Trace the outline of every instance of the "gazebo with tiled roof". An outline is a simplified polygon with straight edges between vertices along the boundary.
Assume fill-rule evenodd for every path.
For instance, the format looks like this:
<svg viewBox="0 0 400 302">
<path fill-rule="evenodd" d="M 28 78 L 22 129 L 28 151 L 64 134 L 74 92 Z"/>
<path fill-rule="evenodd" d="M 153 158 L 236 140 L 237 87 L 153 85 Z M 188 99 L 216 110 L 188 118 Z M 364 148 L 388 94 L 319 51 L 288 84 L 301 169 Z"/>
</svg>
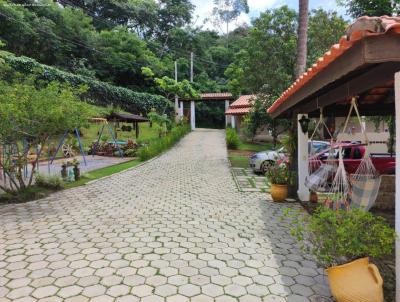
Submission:
<svg viewBox="0 0 400 302">
<path fill-rule="evenodd" d="M 228 110 L 225 111 L 225 115 L 231 117 L 231 124 L 232 128 L 235 128 L 240 125 L 241 121 L 243 117 L 244 116 L 250 112 L 252 105 L 252 101 L 255 97 L 255 95 L 242 95 L 229 106 Z"/>
</svg>

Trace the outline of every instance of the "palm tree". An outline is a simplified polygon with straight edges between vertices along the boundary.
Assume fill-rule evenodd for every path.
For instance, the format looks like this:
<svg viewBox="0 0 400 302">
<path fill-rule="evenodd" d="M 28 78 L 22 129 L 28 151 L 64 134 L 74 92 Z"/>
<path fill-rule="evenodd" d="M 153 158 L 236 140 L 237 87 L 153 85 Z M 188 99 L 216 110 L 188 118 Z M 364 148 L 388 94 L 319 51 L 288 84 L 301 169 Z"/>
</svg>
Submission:
<svg viewBox="0 0 400 302">
<path fill-rule="evenodd" d="M 308 0 L 299 0 L 299 9 L 298 32 L 297 56 L 296 69 L 296 79 L 304 72 L 306 67 L 307 49 L 307 41 L 308 19 Z"/>
</svg>

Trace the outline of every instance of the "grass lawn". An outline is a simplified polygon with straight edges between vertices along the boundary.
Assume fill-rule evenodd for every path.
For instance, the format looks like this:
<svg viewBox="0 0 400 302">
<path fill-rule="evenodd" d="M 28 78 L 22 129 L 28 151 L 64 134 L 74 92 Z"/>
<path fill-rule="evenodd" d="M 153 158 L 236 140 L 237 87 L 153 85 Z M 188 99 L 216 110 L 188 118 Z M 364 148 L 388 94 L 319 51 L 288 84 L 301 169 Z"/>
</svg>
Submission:
<svg viewBox="0 0 400 302">
<path fill-rule="evenodd" d="M 273 148 L 273 145 L 270 143 L 258 143 L 246 142 L 240 139 L 240 143 L 237 150 L 228 150 L 228 157 L 231 163 L 232 167 L 248 168 L 249 166 L 249 155 L 256 152 L 265 151 Z M 238 150 L 243 152 L 243 154 L 238 154 Z M 248 154 L 245 153 L 247 152 Z"/>
<path fill-rule="evenodd" d="M 117 140 L 124 140 L 126 141 L 130 139 L 134 141 L 145 141 L 154 138 L 158 138 L 158 133 L 153 126 L 151 129 L 148 122 L 144 122 L 139 124 L 139 137 L 140 138 L 136 139 L 134 130 L 130 131 L 131 132 L 125 131 L 117 131 Z M 98 134 L 102 127 L 102 124 L 98 124 L 92 123 L 88 129 L 82 129 L 82 143 L 85 147 L 89 147 L 92 142 L 98 140 Z M 104 129 L 102 136 L 102 139 L 106 139 L 111 142 L 112 138 L 107 126 Z M 120 123 L 120 128 L 123 125 L 132 126 L 132 124 Z M 110 123 L 110 127 L 112 128 L 112 124 Z"/>
<path fill-rule="evenodd" d="M 80 180 L 75 182 L 67 183 L 65 184 L 65 188 L 71 188 L 83 185 L 90 181 L 97 179 L 117 173 L 122 171 L 136 166 L 142 163 L 139 159 L 136 159 L 122 163 L 106 167 L 91 171 L 82 175 Z"/>
<path fill-rule="evenodd" d="M 228 157 L 231 163 L 232 167 L 248 168 L 249 166 L 249 159 L 247 156 L 233 155 L 229 155 Z"/>
<path fill-rule="evenodd" d="M 239 145 L 238 150 L 246 151 L 250 151 L 257 152 L 264 151 L 268 150 L 273 149 L 273 145 L 270 143 L 258 143 L 244 142 L 242 139 Z"/>
</svg>

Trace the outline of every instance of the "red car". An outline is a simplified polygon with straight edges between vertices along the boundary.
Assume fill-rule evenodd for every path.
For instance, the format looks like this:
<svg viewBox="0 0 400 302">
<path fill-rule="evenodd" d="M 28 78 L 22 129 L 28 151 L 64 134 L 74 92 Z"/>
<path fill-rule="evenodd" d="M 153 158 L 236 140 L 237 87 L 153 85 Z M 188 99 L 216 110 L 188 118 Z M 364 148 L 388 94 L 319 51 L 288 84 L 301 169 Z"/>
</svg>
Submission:
<svg viewBox="0 0 400 302">
<path fill-rule="evenodd" d="M 341 144 L 342 148 L 343 160 L 345 168 L 348 173 L 354 173 L 357 169 L 364 155 L 365 151 L 365 144 Z M 396 160 L 394 156 L 388 153 L 370 153 L 372 162 L 377 170 L 380 174 L 395 174 Z M 325 151 L 317 155 L 323 161 L 327 160 L 328 154 L 328 150 Z M 338 151 L 339 145 L 334 147 L 335 160 L 338 161 Z"/>
</svg>

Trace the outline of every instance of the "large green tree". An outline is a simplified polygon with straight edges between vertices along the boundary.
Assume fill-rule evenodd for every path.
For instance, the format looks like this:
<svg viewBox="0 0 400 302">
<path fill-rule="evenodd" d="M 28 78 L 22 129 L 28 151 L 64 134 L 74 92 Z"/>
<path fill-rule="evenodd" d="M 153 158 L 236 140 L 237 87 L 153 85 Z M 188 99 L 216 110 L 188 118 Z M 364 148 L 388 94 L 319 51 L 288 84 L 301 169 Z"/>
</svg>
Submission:
<svg viewBox="0 0 400 302">
<path fill-rule="evenodd" d="M 400 2 L 397 0 L 375 0 L 371 1 L 361 0 L 338 0 L 338 3 L 346 7 L 347 13 L 354 18 L 357 18 L 363 16 L 377 16 L 390 15 L 388 16 L 396 15 L 400 13 Z"/>
<path fill-rule="evenodd" d="M 214 6 L 212 16 L 213 16 L 211 20 L 214 25 L 220 30 L 223 31 L 223 28 L 225 25 L 226 35 L 229 35 L 229 24 L 234 21 L 239 17 L 241 13 L 249 13 L 249 8 L 247 0 L 214 0 Z"/>
<path fill-rule="evenodd" d="M 327 51 L 328 51 L 333 44 L 338 43 L 339 39 L 344 35 L 346 27 L 348 26 L 348 22 L 341 16 L 336 12 L 330 11 L 326 11 L 322 9 L 318 9 L 316 10 L 312 10 L 310 16 L 309 20 L 308 35 L 308 67 L 312 64 L 321 56 Z"/>
<path fill-rule="evenodd" d="M 143 79 L 141 71 L 141 67 L 147 66 L 152 68 L 158 74 L 162 74 L 165 70 L 164 66 L 159 59 L 146 47 L 146 43 L 133 33 L 129 33 L 125 28 L 119 27 L 112 30 L 104 30 L 100 33 L 96 42 L 96 57 L 93 61 L 92 64 L 96 70 L 96 74 L 100 79 L 113 82 L 119 85 L 137 89 L 139 90 L 143 83 Z"/>
<path fill-rule="evenodd" d="M 38 162 L 43 151 L 51 137 L 58 136 L 66 131 L 87 126 L 88 120 L 91 114 L 91 107 L 85 103 L 79 100 L 78 93 L 81 91 L 76 91 L 67 86 L 54 82 L 44 86 L 40 86 L 31 79 L 17 79 L 12 81 L 0 79 L 0 142 L 4 148 L 3 158 L 0 162 L 0 167 L 7 177 L 10 185 L 0 185 L 1 190 L 14 194 L 32 185 Z M 35 150 L 36 156 L 33 160 L 28 158 L 29 152 Z M 29 164 L 29 174 L 25 176 L 24 169 Z"/>
<path fill-rule="evenodd" d="M 262 92 L 272 96 L 278 96 L 294 81 L 296 74 L 297 36 L 296 30 L 297 26 L 297 15 L 295 11 L 285 6 L 280 8 L 267 11 L 261 14 L 259 18 L 253 21 L 253 26 L 244 40 L 245 44 L 235 55 L 234 62 L 226 69 L 225 74 L 229 80 L 228 85 L 230 91 L 236 95 L 243 93 L 255 93 Z M 309 67 L 320 56 L 330 48 L 344 33 L 347 22 L 335 12 L 328 12 L 321 9 L 310 11 L 308 26 L 308 50 L 307 62 Z"/>
<path fill-rule="evenodd" d="M 253 27 L 249 29 L 249 34 L 246 40 L 246 46 L 235 55 L 235 60 L 227 69 L 225 73 L 229 80 L 228 84 L 234 94 L 245 93 L 254 93 L 259 91 L 263 86 L 266 93 L 273 95 L 279 95 L 294 80 L 294 70 L 296 59 L 296 43 L 297 15 L 295 11 L 285 6 L 276 9 L 268 10 L 261 14 L 259 18 L 253 21 Z"/>
</svg>

